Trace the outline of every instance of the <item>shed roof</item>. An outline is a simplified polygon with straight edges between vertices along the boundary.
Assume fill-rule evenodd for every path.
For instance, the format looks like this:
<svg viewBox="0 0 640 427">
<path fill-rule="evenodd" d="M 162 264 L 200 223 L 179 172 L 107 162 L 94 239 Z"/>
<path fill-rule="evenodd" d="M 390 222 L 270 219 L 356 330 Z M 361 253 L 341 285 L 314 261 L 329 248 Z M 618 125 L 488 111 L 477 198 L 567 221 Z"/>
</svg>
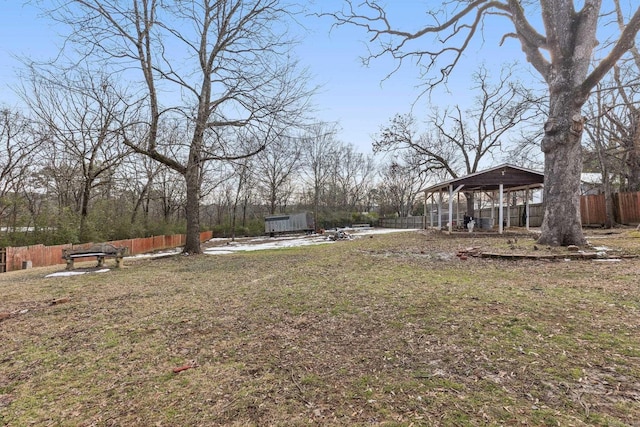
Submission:
<svg viewBox="0 0 640 427">
<path fill-rule="evenodd" d="M 544 183 L 544 173 L 508 164 L 503 164 L 499 166 L 450 180 L 434 185 L 423 190 L 426 193 L 433 193 L 448 189 L 451 185 L 455 188 L 463 185 L 462 191 L 489 191 L 498 190 L 501 183 L 505 190 L 513 190 L 542 187 Z"/>
</svg>

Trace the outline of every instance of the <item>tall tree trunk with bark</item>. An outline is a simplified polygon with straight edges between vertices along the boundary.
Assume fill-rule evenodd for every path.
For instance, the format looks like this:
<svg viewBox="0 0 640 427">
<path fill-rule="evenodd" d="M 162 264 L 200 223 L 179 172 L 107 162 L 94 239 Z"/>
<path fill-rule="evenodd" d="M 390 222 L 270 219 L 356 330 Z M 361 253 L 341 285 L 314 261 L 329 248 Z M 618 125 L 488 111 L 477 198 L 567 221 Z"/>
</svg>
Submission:
<svg viewBox="0 0 640 427">
<path fill-rule="evenodd" d="M 91 190 L 93 181 L 89 178 L 85 178 L 85 180 L 83 184 L 81 201 L 80 218 L 80 228 L 79 233 L 81 241 L 85 241 L 89 237 L 87 231 L 87 223 L 89 208 L 89 202 L 91 194 Z"/>
<path fill-rule="evenodd" d="M 464 193 L 466 200 L 466 212 L 467 216 L 474 218 L 475 218 L 475 200 L 474 193 L 472 192 L 464 192 Z"/>
<path fill-rule="evenodd" d="M 183 249 L 183 253 L 198 254 L 202 252 L 200 244 L 200 183 L 201 167 L 196 154 L 191 154 L 190 167 L 187 167 L 185 174 L 186 186 L 186 207 L 185 211 L 186 221 L 186 236 L 185 245 Z"/>
<path fill-rule="evenodd" d="M 183 253 L 198 254 L 202 253 L 200 242 L 200 205 L 202 162 L 202 150 L 204 138 L 204 130 L 208 117 L 207 106 L 201 101 L 199 108 L 192 140 L 190 146 L 190 151 L 187 164 L 184 173 L 186 188 L 186 207 L 185 211 L 186 223 L 186 238 Z M 206 79 L 203 83 L 203 93 L 209 95 L 210 84 Z"/>
<path fill-rule="evenodd" d="M 583 234 L 580 210 L 580 181 L 583 163 L 581 141 L 584 123 L 580 110 L 586 101 L 592 86 L 585 84 L 593 50 L 596 45 L 596 34 L 599 12 L 599 5 L 591 4 L 578 13 L 564 0 L 547 0 L 542 3 L 543 18 L 547 32 L 546 37 L 549 46 L 551 62 L 539 57 L 529 61 L 541 72 L 549 87 L 549 115 L 544 127 L 545 135 L 542 140 L 541 149 L 545 156 L 545 182 L 543 194 L 544 214 L 539 243 L 553 246 L 584 245 L 586 241 Z M 528 39 L 525 34 L 519 36 L 526 53 L 533 54 L 527 48 Z"/>
<path fill-rule="evenodd" d="M 628 183 L 629 191 L 634 192 L 640 191 L 640 109 L 636 108 L 632 105 L 631 128 L 631 142 L 627 159 L 627 165 L 629 172 Z"/>
<path fill-rule="evenodd" d="M 509 4 L 520 42 L 528 60 L 544 78 L 549 88 L 549 113 L 541 148 L 545 156 L 544 215 L 539 243 L 555 246 L 564 245 L 582 245 L 586 243 L 582 230 L 580 210 L 580 181 L 582 166 L 581 140 L 584 124 L 581 110 L 592 90 L 623 54 L 629 51 L 640 28 L 640 7 L 636 11 L 626 27 L 622 28 L 619 38 L 612 46 L 607 56 L 592 68 L 593 51 L 598 43 L 596 33 L 601 12 L 602 0 L 586 0 L 581 10 L 576 11 L 572 1 L 562 0 L 540 0 L 543 21 L 546 33 L 543 37 L 527 22 L 521 2 L 511 0 Z M 549 59 L 540 53 L 541 48 L 548 51 Z"/>
<path fill-rule="evenodd" d="M 552 103 L 549 120 L 545 126 L 545 135 L 542 142 L 542 150 L 545 155 L 545 182 L 543 194 L 544 216 L 539 243 L 554 246 L 564 246 L 572 244 L 583 245 L 585 241 L 582 231 L 582 226 L 580 208 L 580 178 L 582 170 L 582 155 L 581 138 L 583 126 L 583 120 L 580 114 L 580 109 L 575 104 L 570 96 L 561 96 L 555 96 L 556 102 Z"/>
</svg>

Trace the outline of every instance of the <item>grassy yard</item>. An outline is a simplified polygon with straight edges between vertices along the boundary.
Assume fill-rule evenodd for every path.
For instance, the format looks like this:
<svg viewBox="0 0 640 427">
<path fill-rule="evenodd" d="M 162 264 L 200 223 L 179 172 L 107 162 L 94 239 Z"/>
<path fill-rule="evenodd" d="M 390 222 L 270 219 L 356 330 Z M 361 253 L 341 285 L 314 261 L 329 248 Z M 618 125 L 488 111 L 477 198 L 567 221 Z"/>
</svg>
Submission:
<svg viewBox="0 0 640 427">
<path fill-rule="evenodd" d="M 211 256 L 185 256 L 129 262 L 120 270 L 69 277 L 44 278 L 63 266 L 0 274 L 0 383 L 0 425 L 121 426 L 309 425 L 460 426 L 490 425 L 523 426 L 640 425 L 640 259 L 629 256 L 616 263 L 587 260 L 510 260 L 455 256 L 460 249 L 475 247 L 485 251 L 533 251 L 533 239 L 527 238 L 449 236 L 422 232 L 407 232 L 306 247 Z M 593 244 L 621 250 L 623 255 L 640 255 L 640 234 L 630 231 L 594 236 Z"/>
</svg>

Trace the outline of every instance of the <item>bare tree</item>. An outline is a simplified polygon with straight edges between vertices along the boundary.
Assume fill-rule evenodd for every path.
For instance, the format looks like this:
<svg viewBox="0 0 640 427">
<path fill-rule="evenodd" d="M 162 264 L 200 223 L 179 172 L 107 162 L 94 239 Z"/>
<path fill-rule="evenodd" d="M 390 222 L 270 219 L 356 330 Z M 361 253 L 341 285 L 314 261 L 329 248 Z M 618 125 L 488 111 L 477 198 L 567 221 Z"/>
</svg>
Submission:
<svg viewBox="0 0 640 427">
<path fill-rule="evenodd" d="M 406 154 L 401 158 L 395 159 L 383 167 L 380 173 L 382 181 L 378 188 L 377 195 L 382 214 L 389 210 L 399 217 L 407 217 L 411 215 L 416 203 L 416 198 L 425 185 L 428 178 L 426 173 L 416 173 L 415 166 L 411 164 L 412 156 Z"/>
<path fill-rule="evenodd" d="M 640 191 L 640 109 L 637 105 L 640 88 L 640 52 L 634 44 L 627 54 L 613 68 L 611 73 L 597 85 L 595 92 L 586 105 L 589 115 L 585 128 L 587 137 L 584 144 L 592 158 L 587 158 L 586 166 L 598 170 L 601 174 L 603 191 L 605 196 L 606 216 L 604 226 L 608 229 L 615 224 L 613 196 L 615 180 L 618 191 Z M 614 0 L 616 22 L 622 32 L 625 27 L 625 19 L 619 0 Z M 593 166 L 597 163 L 597 169 Z"/>
<path fill-rule="evenodd" d="M 611 126 L 613 122 L 606 118 L 610 115 L 607 104 L 607 95 L 612 93 L 609 91 L 597 90 L 587 103 L 586 108 L 590 115 L 585 127 L 586 137 L 583 142 L 590 152 L 595 154 L 597 165 L 602 177 L 602 181 L 605 198 L 605 228 L 611 228 L 615 223 L 613 204 L 613 194 L 611 179 L 611 171 L 616 169 L 615 163 L 618 163 L 616 153 L 619 151 L 615 145 L 608 143 L 619 139 L 611 136 L 616 134 L 615 126 Z"/>
<path fill-rule="evenodd" d="M 8 209 L 16 204 L 9 200 L 17 197 L 20 189 L 24 188 L 19 182 L 27 180 L 31 168 L 34 164 L 35 153 L 40 150 L 40 140 L 34 132 L 29 120 L 20 113 L 3 107 L 0 111 L 0 159 L 0 224 Z"/>
<path fill-rule="evenodd" d="M 624 104 L 624 114 L 627 120 L 615 120 L 621 133 L 620 141 L 624 148 L 624 162 L 626 174 L 627 191 L 640 191 L 640 108 L 638 108 L 638 93 L 640 89 L 640 51 L 635 43 L 629 50 L 629 56 L 622 65 L 615 65 L 613 77 L 618 93 Z M 624 13 L 619 0 L 614 0 L 616 20 L 620 31 L 625 31 L 626 27 Z M 626 126 L 621 128 L 620 124 L 626 122 Z"/>
<path fill-rule="evenodd" d="M 352 145 L 348 144 L 342 146 L 337 153 L 338 157 L 336 162 L 334 162 L 334 171 L 332 178 L 336 201 L 336 206 L 345 211 L 353 212 L 360 206 L 364 204 L 364 200 L 368 191 L 372 188 L 372 183 L 375 172 L 373 157 L 357 152 Z"/>
<path fill-rule="evenodd" d="M 426 78 L 427 90 L 446 81 L 473 39 L 482 36 L 483 28 L 490 23 L 492 27 L 506 22 L 512 31 L 506 30 L 503 39 L 515 38 L 519 41 L 527 60 L 545 81 L 549 92 L 549 104 L 548 119 L 544 126 L 545 135 L 540 146 L 545 157 L 544 217 L 539 243 L 553 245 L 585 244 L 581 224 L 579 197 L 580 177 L 582 166 L 581 140 L 584 124 L 581 109 L 593 88 L 631 47 L 640 28 L 640 7 L 630 5 L 629 20 L 618 33 L 600 44 L 602 58 L 594 67 L 592 61 L 598 41 L 596 35 L 603 13 L 601 0 L 583 0 L 581 10 L 576 10 L 573 0 L 541 0 L 524 2 L 520 0 L 481 0 L 444 2 L 441 9 L 427 12 L 433 21 L 414 32 L 395 25 L 383 6 L 373 0 L 358 1 L 346 0 L 346 5 L 341 11 L 331 14 L 337 25 L 355 25 L 367 31 L 374 46 L 366 61 L 388 54 L 398 60 L 398 68 L 406 61 L 414 59 L 423 68 L 422 73 Z M 437 36 L 438 43 L 429 46 L 424 44 L 429 36 Z M 538 21 L 542 23 L 542 28 L 535 28 Z M 424 45 L 416 46 L 422 40 Z"/>
<path fill-rule="evenodd" d="M 270 214 L 275 214 L 278 206 L 287 206 L 287 200 L 291 194 L 291 181 L 297 169 L 301 167 L 301 159 L 302 139 L 298 137 L 284 135 L 277 139 L 260 153 L 256 157 L 253 170 L 258 187 L 268 205 L 268 210 Z"/>
<path fill-rule="evenodd" d="M 626 191 L 640 191 L 640 110 L 638 103 L 640 84 L 640 76 L 637 66 L 627 67 L 624 74 L 619 66 L 614 67 L 613 81 L 619 101 L 613 101 L 609 106 L 618 108 L 609 108 L 606 113 L 607 118 L 615 129 L 617 133 L 611 138 L 620 144 L 621 164 L 620 171 L 623 175 Z M 640 64 L 640 55 L 637 59 L 637 64 Z"/>
<path fill-rule="evenodd" d="M 243 219 L 242 224 L 245 225 L 246 219 L 246 206 L 250 198 L 253 191 L 252 187 L 254 176 L 251 172 L 255 157 L 240 159 L 232 163 L 232 168 L 234 173 L 235 183 L 235 187 L 231 202 L 231 238 L 235 241 L 236 233 L 238 207 L 240 204 L 243 209 Z M 256 148 L 250 147 L 259 144 L 249 135 L 243 135 L 241 143 L 245 146 L 248 152 Z"/>
<path fill-rule="evenodd" d="M 123 182 L 122 189 L 130 198 L 132 206 L 130 220 L 132 224 L 137 222 L 141 212 L 145 229 L 148 224 L 152 197 L 152 192 L 155 185 L 157 176 L 165 166 L 152 160 L 146 156 L 135 156 L 133 155 L 124 160 L 119 172 Z"/>
<path fill-rule="evenodd" d="M 600 82 L 594 94 L 585 106 L 589 113 L 587 122 L 585 123 L 586 137 L 583 143 L 587 152 L 585 167 L 601 173 L 606 205 L 605 227 L 609 228 L 615 225 L 613 198 L 613 191 L 640 191 L 640 109 L 636 106 L 640 88 L 640 74 L 634 60 L 615 66 L 609 78 Z M 632 58 L 636 56 L 638 50 L 632 49 Z"/>
<path fill-rule="evenodd" d="M 138 72 L 141 85 L 132 97 L 140 94 L 146 108 L 144 123 L 148 128 L 144 140 L 126 138 L 125 143 L 139 153 L 146 155 L 170 167 L 184 177 L 186 185 L 186 210 L 187 234 L 184 252 L 200 254 L 200 230 L 199 205 L 201 197 L 202 170 L 205 163 L 213 160 L 228 161 L 248 157 L 263 149 L 273 135 L 269 135 L 255 151 L 247 152 L 237 146 L 229 128 L 259 128 L 266 123 L 296 121 L 308 96 L 303 75 L 298 71 L 289 51 L 293 42 L 287 35 L 287 26 L 291 21 L 292 7 L 279 0 L 193 0 L 183 1 L 135 0 L 128 2 L 112 0 L 59 0 L 50 9 L 51 16 L 74 29 L 68 40 L 85 53 L 84 61 L 97 61 L 127 79 L 135 79 L 134 70 Z M 188 122 L 189 136 L 176 147 L 164 145 L 160 133 L 160 123 L 173 118 Z"/>
<path fill-rule="evenodd" d="M 98 186 L 105 185 L 108 181 L 109 172 L 118 166 L 130 150 L 122 149 L 119 122 L 121 114 L 126 114 L 126 108 L 121 99 L 112 89 L 112 84 L 106 76 L 81 70 L 75 69 L 63 74 L 46 75 L 46 72 L 39 73 L 34 70 L 29 83 L 30 87 L 22 90 L 21 96 L 30 107 L 40 125 L 48 131 L 48 143 L 59 145 L 61 151 L 65 152 L 76 161 L 81 178 L 78 189 L 80 222 L 80 239 L 87 239 L 86 226 L 92 192 Z"/>
<path fill-rule="evenodd" d="M 78 159 L 62 151 L 58 146 L 48 143 L 46 145 L 47 156 L 37 174 L 37 181 L 40 187 L 50 196 L 55 197 L 56 201 L 58 215 L 61 215 L 65 210 L 69 209 L 74 212 L 78 212 L 80 207 L 81 170 Z"/>
<path fill-rule="evenodd" d="M 339 147 L 339 142 L 335 139 L 336 131 L 335 125 L 324 123 L 319 123 L 309 128 L 303 142 L 302 154 L 304 161 L 307 186 L 310 188 L 313 198 L 313 207 L 316 226 L 319 224 L 319 210 L 320 202 L 325 194 L 326 186 L 333 170 L 333 165 L 337 160 L 337 155 Z"/>
<path fill-rule="evenodd" d="M 158 204 L 164 223 L 169 224 L 174 216 L 185 209 L 186 202 L 185 199 L 185 183 L 179 179 L 179 174 L 173 170 L 165 167 L 160 169 L 158 174 L 155 179 L 155 183 L 150 198 Z"/>
<path fill-rule="evenodd" d="M 531 107 L 534 101 L 530 93 L 512 80 L 511 69 L 504 69 L 498 84 L 490 85 L 488 71 L 482 66 L 474 76 L 476 84 L 473 90 L 477 92 L 473 106 L 465 111 L 457 105 L 441 111 L 435 108 L 428 119 L 429 133 L 418 134 L 416 120 L 410 115 L 396 115 L 387 126 L 382 128 L 373 145 L 375 152 L 391 152 L 399 150 L 411 153 L 415 156 L 416 173 L 427 173 L 452 178 L 477 172 L 483 162 L 499 154 L 508 143 L 509 132 L 532 118 L 535 112 Z M 465 193 L 467 204 L 467 210 L 472 217 L 474 208 L 473 192 Z"/>
</svg>

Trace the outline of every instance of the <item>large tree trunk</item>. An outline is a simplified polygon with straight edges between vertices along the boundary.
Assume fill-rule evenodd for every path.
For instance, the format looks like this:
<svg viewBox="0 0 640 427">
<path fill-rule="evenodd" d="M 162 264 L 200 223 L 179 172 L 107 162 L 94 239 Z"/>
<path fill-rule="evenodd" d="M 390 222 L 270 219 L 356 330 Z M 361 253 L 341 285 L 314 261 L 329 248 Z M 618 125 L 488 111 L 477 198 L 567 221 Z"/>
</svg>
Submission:
<svg viewBox="0 0 640 427">
<path fill-rule="evenodd" d="M 81 199 L 80 220 L 80 227 L 79 234 L 80 240 L 84 242 L 88 239 L 87 226 L 89 199 L 90 199 L 92 182 L 87 178 L 83 184 L 82 195 Z"/>
<path fill-rule="evenodd" d="M 628 184 L 628 191 L 633 192 L 640 191 L 640 109 L 634 109 L 633 110 L 631 128 L 631 143 L 629 148 L 629 152 L 627 157 L 629 173 Z"/>
<path fill-rule="evenodd" d="M 616 223 L 615 220 L 614 205 L 613 194 L 610 181 L 606 176 L 604 183 L 605 192 L 604 190 L 605 198 L 605 219 L 604 228 L 609 229 L 613 228 Z"/>
<path fill-rule="evenodd" d="M 269 204 L 270 202 L 269 209 L 269 214 L 274 215 L 276 210 L 276 191 L 272 186 L 271 190 Z"/>
<path fill-rule="evenodd" d="M 474 193 L 472 192 L 466 192 L 464 193 L 466 200 L 466 215 L 475 219 L 475 200 Z"/>
<path fill-rule="evenodd" d="M 582 163 L 581 138 L 583 126 L 583 119 L 580 114 L 580 110 L 571 102 L 572 96 L 557 97 L 551 108 L 550 119 L 545 125 L 545 135 L 542 142 L 542 150 L 545 155 L 545 179 L 543 195 L 544 217 L 541 229 L 541 236 L 537 243 L 555 246 L 582 245 L 586 243 L 582 230 L 580 207 L 580 180 L 582 169 Z"/>
<path fill-rule="evenodd" d="M 186 187 L 186 207 L 185 211 L 187 227 L 186 232 L 186 240 L 183 253 L 194 254 L 198 254 L 202 253 L 200 243 L 200 211 L 199 207 L 200 199 L 200 172 L 199 159 L 197 155 L 191 154 L 190 159 L 192 164 L 187 168 L 185 173 Z"/>
</svg>

